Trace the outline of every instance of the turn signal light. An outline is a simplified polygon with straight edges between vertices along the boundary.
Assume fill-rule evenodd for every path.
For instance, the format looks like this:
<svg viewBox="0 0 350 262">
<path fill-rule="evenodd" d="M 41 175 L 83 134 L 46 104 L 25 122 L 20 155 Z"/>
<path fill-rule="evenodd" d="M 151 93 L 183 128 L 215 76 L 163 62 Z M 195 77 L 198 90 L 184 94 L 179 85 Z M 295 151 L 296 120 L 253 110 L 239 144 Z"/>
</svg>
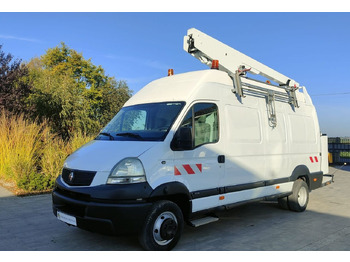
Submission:
<svg viewBox="0 0 350 262">
<path fill-rule="evenodd" d="M 168 69 L 168 76 L 170 76 L 174 75 L 174 70 L 172 69 Z"/>
<path fill-rule="evenodd" d="M 211 69 L 219 69 L 219 60 L 213 60 L 212 63 Z"/>
<path fill-rule="evenodd" d="M 225 198 L 225 196 L 221 196 L 220 195 L 219 200 L 224 200 Z"/>
</svg>

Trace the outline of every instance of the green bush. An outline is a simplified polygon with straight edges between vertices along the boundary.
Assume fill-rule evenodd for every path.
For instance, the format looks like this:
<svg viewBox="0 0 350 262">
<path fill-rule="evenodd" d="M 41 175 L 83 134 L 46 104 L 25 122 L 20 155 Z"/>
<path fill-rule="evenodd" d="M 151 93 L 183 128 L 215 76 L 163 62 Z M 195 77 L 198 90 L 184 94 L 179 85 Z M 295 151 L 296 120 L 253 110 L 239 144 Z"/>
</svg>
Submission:
<svg viewBox="0 0 350 262">
<path fill-rule="evenodd" d="M 48 176 L 42 173 L 29 173 L 31 174 L 23 175 L 18 175 L 16 183 L 18 187 L 19 188 L 29 192 L 41 192 L 49 190 L 53 188 L 54 184 L 54 180 L 49 177 L 51 176 Z"/>
</svg>

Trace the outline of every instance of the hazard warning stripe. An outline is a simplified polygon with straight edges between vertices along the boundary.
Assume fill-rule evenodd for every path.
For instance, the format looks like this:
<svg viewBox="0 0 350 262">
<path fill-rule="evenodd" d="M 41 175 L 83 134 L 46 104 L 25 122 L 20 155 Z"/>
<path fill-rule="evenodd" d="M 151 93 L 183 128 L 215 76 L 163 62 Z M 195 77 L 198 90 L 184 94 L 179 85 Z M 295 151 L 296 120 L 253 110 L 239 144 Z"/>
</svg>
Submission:
<svg viewBox="0 0 350 262">
<path fill-rule="evenodd" d="M 200 172 L 202 172 L 202 164 L 196 164 L 196 165 Z"/>
<path fill-rule="evenodd" d="M 183 166 L 187 173 L 191 175 L 191 174 L 195 174 L 194 170 L 192 169 L 190 165 L 186 164 L 187 165 L 183 165 Z"/>
<path fill-rule="evenodd" d="M 202 164 L 196 164 L 192 165 L 188 164 L 186 164 L 182 165 L 174 166 L 174 175 L 180 175 L 184 174 L 193 175 L 198 173 L 202 173 Z"/>
<path fill-rule="evenodd" d="M 312 163 L 316 162 L 317 164 L 319 161 L 317 157 L 318 156 L 312 157 L 310 156 L 309 158 L 311 162 Z"/>
<path fill-rule="evenodd" d="M 176 166 L 174 166 L 174 175 L 181 175 L 180 171 L 178 170 Z"/>
</svg>

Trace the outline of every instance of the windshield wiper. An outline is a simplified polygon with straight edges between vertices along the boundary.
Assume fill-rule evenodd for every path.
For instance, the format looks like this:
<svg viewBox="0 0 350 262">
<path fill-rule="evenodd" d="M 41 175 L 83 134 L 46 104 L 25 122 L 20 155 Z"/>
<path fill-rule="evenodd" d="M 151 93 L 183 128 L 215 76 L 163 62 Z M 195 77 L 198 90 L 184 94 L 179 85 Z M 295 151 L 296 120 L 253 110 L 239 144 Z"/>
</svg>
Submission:
<svg viewBox="0 0 350 262">
<path fill-rule="evenodd" d="M 98 134 L 101 135 L 107 136 L 111 139 L 109 140 L 114 140 L 114 137 L 109 133 L 105 132 L 102 132 Z"/>
<path fill-rule="evenodd" d="M 122 136 L 136 138 L 142 140 L 144 140 L 142 139 L 144 138 L 139 135 L 135 133 L 126 132 L 124 133 L 119 133 L 115 134 L 118 136 Z"/>
</svg>

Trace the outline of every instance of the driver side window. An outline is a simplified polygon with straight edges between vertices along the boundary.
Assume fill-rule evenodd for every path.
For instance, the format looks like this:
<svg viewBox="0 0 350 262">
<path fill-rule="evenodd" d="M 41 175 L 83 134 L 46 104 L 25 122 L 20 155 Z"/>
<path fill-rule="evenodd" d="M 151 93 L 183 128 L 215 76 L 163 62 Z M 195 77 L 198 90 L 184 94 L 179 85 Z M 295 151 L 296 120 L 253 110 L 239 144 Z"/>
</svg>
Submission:
<svg viewBox="0 0 350 262">
<path fill-rule="evenodd" d="M 194 148 L 204 144 L 211 143 L 215 143 L 219 140 L 218 119 L 218 109 L 216 104 L 210 103 L 198 103 L 193 106 L 189 111 L 181 124 L 180 128 L 184 127 L 191 128 L 192 138 L 192 144 Z"/>
</svg>

